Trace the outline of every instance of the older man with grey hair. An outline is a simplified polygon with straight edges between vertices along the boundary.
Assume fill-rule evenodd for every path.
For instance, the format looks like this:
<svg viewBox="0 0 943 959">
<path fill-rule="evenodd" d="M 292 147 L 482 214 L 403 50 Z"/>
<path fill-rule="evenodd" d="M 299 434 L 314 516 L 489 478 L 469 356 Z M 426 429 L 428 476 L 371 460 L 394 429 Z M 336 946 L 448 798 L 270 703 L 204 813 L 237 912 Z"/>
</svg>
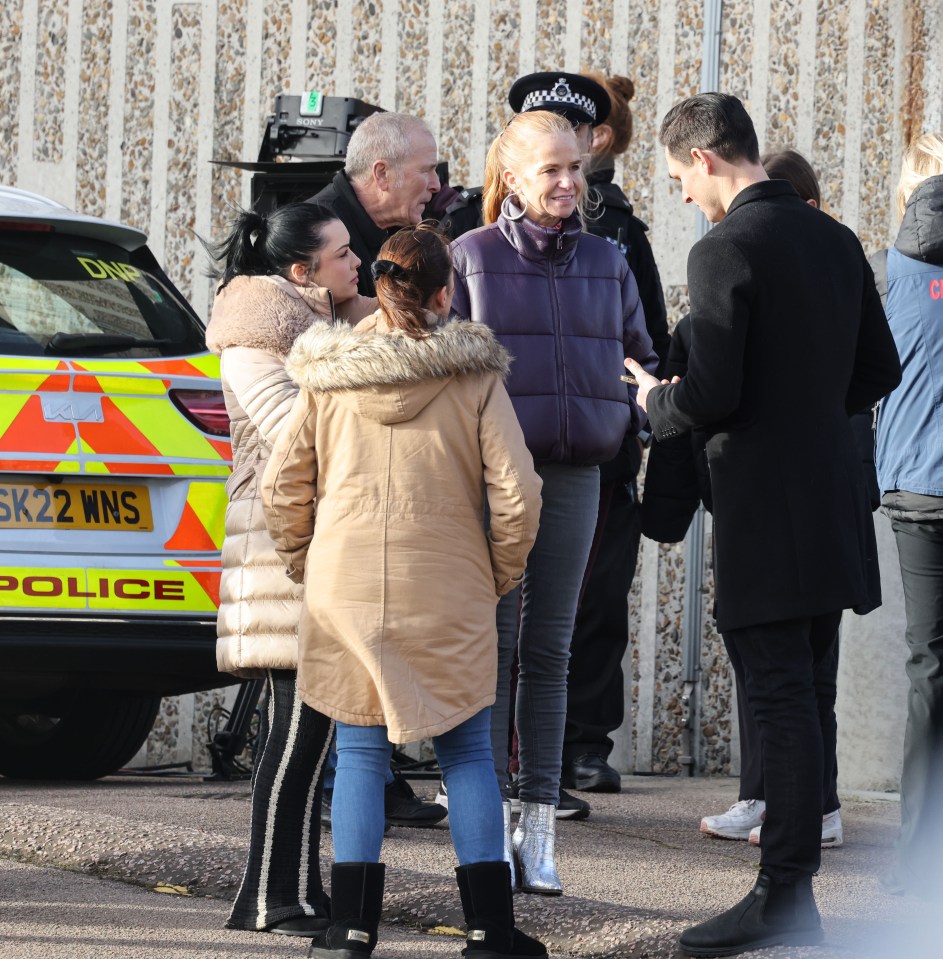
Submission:
<svg viewBox="0 0 943 959">
<path fill-rule="evenodd" d="M 351 136 L 346 156 L 345 167 L 311 200 L 333 210 L 349 231 L 351 248 L 361 261 L 358 288 L 362 295 L 375 296 L 375 288 L 369 269 L 391 230 L 421 222 L 426 204 L 441 187 L 436 172 L 437 148 L 434 136 L 424 121 L 414 116 L 384 112 L 373 114 L 366 118 Z"/>
</svg>

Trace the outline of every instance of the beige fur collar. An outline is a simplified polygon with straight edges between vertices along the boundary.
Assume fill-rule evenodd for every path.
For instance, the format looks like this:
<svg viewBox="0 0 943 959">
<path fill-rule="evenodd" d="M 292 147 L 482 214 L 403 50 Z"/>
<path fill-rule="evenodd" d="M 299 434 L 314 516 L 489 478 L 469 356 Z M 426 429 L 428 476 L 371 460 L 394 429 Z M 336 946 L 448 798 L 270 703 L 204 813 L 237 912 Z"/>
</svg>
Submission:
<svg viewBox="0 0 943 959">
<path fill-rule="evenodd" d="M 287 371 L 300 386 L 314 392 L 331 392 L 387 385 L 417 383 L 465 374 L 495 373 L 506 379 L 510 366 L 510 356 L 498 342 L 489 328 L 481 324 L 463 321 L 454 321 L 437 328 L 427 337 L 414 339 L 397 330 L 388 334 L 356 331 L 319 322 L 298 338 L 286 362 Z M 362 324 L 368 327 L 375 321 L 372 316 Z"/>
<path fill-rule="evenodd" d="M 375 299 L 358 296 L 338 306 L 335 314 L 331 295 L 327 289 L 300 287 L 279 276 L 236 276 L 216 296 L 206 334 L 207 348 L 218 354 L 228 347 L 251 347 L 282 357 L 289 353 L 295 340 L 317 320 L 330 322 L 336 318 L 355 323 L 376 307 Z"/>
</svg>

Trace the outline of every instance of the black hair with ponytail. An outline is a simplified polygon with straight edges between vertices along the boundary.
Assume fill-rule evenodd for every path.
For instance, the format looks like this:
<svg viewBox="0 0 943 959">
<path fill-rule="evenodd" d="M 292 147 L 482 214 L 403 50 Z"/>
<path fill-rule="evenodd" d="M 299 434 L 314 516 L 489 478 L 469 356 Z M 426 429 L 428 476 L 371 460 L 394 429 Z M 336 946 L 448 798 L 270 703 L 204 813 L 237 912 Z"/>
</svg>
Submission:
<svg viewBox="0 0 943 959">
<path fill-rule="evenodd" d="M 323 231 L 324 225 L 338 219 L 334 212 L 315 203 L 298 202 L 285 205 L 265 214 L 252 210 L 238 212 L 228 236 L 217 245 L 202 242 L 209 255 L 218 266 L 210 268 L 209 276 L 219 280 L 218 293 L 236 276 L 282 275 L 289 279 L 288 272 L 293 263 L 312 261 L 324 246 Z M 312 270 L 317 270 L 317 261 L 312 263 Z"/>
</svg>

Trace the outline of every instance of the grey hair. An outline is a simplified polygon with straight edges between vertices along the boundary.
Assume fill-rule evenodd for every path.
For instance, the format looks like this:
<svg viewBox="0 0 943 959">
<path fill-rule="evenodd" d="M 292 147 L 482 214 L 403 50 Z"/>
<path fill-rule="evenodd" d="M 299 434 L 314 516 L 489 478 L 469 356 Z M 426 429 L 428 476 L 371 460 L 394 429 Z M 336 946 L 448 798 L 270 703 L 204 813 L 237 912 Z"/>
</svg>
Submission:
<svg viewBox="0 0 943 959">
<path fill-rule="evenodd" d="M 374 163 L 380 160 L 386 162 L 395 171 L 411 156 L 411 135 L 418 131 L 423 131 L 433 135 L 428 125 L 420 118 L 405 114 L 384 112 L 370 115 L 356 129 L 350 138 L 345 161 L 345 172 L 352 182 L 364 181 L 369 178 Z"/>
</svg>

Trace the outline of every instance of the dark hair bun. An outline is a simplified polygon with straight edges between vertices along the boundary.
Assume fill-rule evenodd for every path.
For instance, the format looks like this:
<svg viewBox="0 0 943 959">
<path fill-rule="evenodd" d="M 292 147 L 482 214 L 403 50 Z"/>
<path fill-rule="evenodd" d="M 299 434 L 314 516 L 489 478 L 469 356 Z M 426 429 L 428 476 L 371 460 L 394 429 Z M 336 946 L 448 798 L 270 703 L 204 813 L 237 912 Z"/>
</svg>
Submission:
<svg viewBox="0 0 943 959">
<path fill-rule="evenodd" d="M 631 101 L 634 97 L 635 89 L 632 80 L 626 77 L 617 75 L 614 75 L 607 78 L 609 84 L 615 93 L 627 101 Z"/>
</svg>

